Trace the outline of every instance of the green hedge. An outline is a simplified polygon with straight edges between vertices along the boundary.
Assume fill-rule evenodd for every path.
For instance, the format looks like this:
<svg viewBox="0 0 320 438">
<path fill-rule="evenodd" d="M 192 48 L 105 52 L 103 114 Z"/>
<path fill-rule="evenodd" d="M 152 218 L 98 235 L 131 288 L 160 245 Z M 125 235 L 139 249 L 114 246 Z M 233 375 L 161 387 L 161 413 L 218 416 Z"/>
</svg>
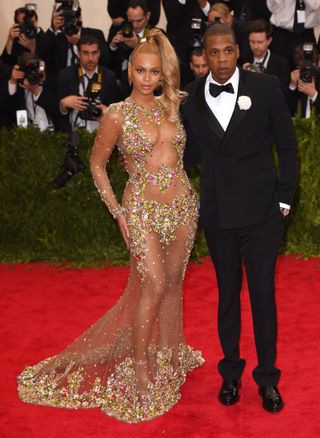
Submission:
<svg viewBox="0 0 320 438">
<path fill-rule="evenodd" d="M 63 136 L 47 132 L 40 133 L 35 128 L 0 130 L 0 159 L 1 179 L 0 190 L 1 208 L 0 212 L 1 228 L 0 257 L 2 262 L 47 261 L 73 261 L 82 265 L 102 263 L 122 263 L 128 260 L 127 252 L 121 239 L 115 222 L 107 212 L 96 191 L 89 170 L 86 175 L 80 174 L 75 175 L 65 188 L 56 190 L 52 186 L 52 181 L 59 171 L 66 151 L 62 146 Z M 320 124 L 315 120 L 301 120 L 296 120 L 300 160 L 300 182 L 295 206 L 288 222 L 288 230 L 283 249 L 287 253 L 298 253 L 305 256 L 320 255 L 320 177 Z M 112 184 L 120 200 L 126 177 L 120 167 L 115 153 L 109 163 L 108 170 Z M 82 132 L 81 145 L 81 157 L 87 165 L 94 135 Z M 193 254 L 195 258 L 208 254 L 202 233 L 199 231 Z M 198 176 L 195 170 L 191 176 L 195 187 L 199 186 Z"/>
</svg>

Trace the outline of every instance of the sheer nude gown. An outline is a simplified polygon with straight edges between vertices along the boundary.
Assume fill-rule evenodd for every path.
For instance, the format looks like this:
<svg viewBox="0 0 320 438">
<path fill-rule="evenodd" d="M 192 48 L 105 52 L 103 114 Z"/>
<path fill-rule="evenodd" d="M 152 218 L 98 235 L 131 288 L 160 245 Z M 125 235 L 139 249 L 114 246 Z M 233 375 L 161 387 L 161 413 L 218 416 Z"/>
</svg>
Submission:
<svg viewBox="0 0 320 438">
<path fill-rule="evenodd" d="M 180 121 L 170 122 L 166 116 L 162 105 L 158 101 L 156 109 L 147 111 L 130 99 L 111 105 L 104 116 L 94 144 L 91 161 L 94 180 L 102 198 L 115 218 L 121 211 L 125 215 L 130 234 L 129 245 L 131 260 L 131 269 L 126 289 L 116 305 L 112 308 L 62 352 L 35 365 L 26 367 L 18 378 L 18 395 L 24 402 L 72 409 L 97 407 L 107 414 L 129 423 L 134 423 L 152 419 L 169 410 L 180 398 L 179 388 L 184 382 L 187 373 L 204 362 L 200 353 L 186 344 L 183 331 L 182 312 L 182 282 L 196 232 L 198 213 L 198 197 L 193 190 L 183 169 L 182 158 L 185 142 L 185 132 Z M 116 143 L 126 158 L 129 177 L 120 206 L 112 190 L 106 171 L 106 164 Z"/>
</svg>

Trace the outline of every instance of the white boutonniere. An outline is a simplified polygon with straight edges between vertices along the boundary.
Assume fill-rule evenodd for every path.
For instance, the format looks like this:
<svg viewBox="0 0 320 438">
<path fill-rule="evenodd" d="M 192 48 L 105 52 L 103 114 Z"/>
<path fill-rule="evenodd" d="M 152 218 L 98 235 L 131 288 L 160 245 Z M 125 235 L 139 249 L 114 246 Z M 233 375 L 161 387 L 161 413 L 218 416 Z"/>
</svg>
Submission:
<svg viewBox="0 0 320 438">
<path fill-rule="evenodd" d="M 248 96 L 239 96 L 237 103 L 238 103 L 240 110 L 247 110 L 251 107 L 252 103 L 250 97 Z"/>
</svg>

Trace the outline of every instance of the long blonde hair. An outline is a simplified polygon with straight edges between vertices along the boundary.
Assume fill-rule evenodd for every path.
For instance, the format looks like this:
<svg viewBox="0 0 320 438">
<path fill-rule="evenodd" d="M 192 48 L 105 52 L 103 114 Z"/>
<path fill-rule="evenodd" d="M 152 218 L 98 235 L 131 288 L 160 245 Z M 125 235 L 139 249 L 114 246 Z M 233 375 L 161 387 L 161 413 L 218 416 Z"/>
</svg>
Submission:
<svg viewBox="0 0 320 438">
<path fill-rule="evenodd" d="M 180 101 L 188 95 L 186 93 L 180 90 L 180 71 L 178 59 L 174 49 L 165 35 L 160 29 L 154 28 L 148 31 L 146 38 L 143 38 L 133 52 L 130 59 L 130 63 L 132 63 L 134 58 L 141 53 L 155 53 L 160 55 L 162 74 L 162 93 L 159 97 L 160 102 L 163 104 L 165 111 L 170 121 L 176 121 L 179 111 Z"/>
</svg>

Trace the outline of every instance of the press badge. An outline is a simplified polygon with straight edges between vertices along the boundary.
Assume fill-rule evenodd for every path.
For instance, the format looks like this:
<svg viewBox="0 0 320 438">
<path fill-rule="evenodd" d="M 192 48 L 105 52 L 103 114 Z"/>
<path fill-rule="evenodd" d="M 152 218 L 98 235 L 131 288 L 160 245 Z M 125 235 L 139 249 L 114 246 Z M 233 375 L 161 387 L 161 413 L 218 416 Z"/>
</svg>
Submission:
<svg viewBox="0 0 320 438">
<path fill-rule="evenodd" d="M 25 128 L 28 126 L 28 122 L 27 111 L 25 110 L 17 110 L 16 113 L 17 126 Z"/>
<path fill-rule="evenodd" d="M 297 10 L 297 23 L 301 24 L 304 23 L 305 23 L 305 10 Z"/>
</svg>

